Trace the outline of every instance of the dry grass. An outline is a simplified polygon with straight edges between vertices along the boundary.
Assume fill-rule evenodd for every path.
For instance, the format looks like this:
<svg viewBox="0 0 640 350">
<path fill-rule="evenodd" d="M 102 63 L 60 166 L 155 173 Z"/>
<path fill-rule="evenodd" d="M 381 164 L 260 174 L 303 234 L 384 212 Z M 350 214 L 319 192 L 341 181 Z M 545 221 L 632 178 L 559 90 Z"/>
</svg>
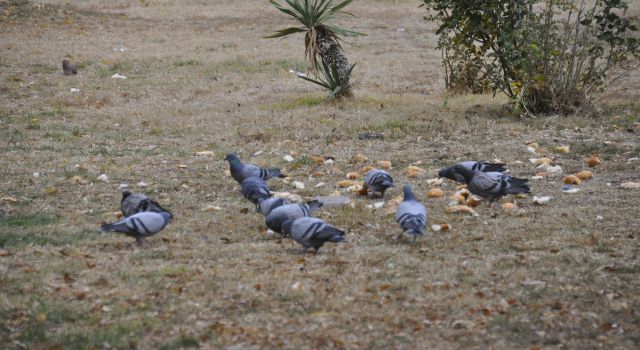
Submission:
<svg viewBox="0 0 640 350">
<path fill-rule="evenodd" d="M 358 63 L 354 75 L 356 99 L 342 103 L 326 103 L 322 92 L 287 72 L 303 67 L 302 37 L 267 41 L 260 37 L 281 26 L 282 17 L 264 1 L 58 1 L 79 7 L 50 5 L 33 9 L 15 0 L 0 2 L 0 195 L 18 200 L 0 202 L 0 343 L 2 348 L 293 348 L 638 348 L 640 341 L 640 281 L 638 191 L 620 189 L 621 182 L 639 181 L 639 161 L 627 161 L 640 154 L 638 80 L 597 118 L 583 117 L 520 119 L 505 115 L 502 100 L 484 96 L 447 96 L 443 92 L 434 35 L 414 1 L 357 0 L 350 9 L 360 17 L 348 26 L 369 35 L 345 47 L 350 60 Z M 322 211 L 319 216 L 348 231 L 348 244 L 326 247 L 317 255 L 300 256 L 294 242 L 267 236 L 260 216 L 240 197 L 237 184 L 223 174 L 225 152 L 236 151 L 247 161 L 283 168 L 308 187 L 298 193 L 307 197 L 330 194 L 345 172 L 363 167 L 350 162 L 355 153 L 364 153 L 371 162 L 391 159 L 396 183 L 412 183 L 428 207 L 430 223 L 450 223 L 451 231 L 429 234 L 413 244 L 392 239 L 400 232 L 392 217 L 365 208 L 366 200 L 356 199 L 356 206 Z M 554 196 L 549 206 L 534 206 L 529 199 L 516 199 L 527 214 L 513 217 L 495 208 L 478 207 L 478 218 L 445 214 L 446 200 L 426 200 L 427 178 L 434 177 L 439 167 L 466 159 L 504 160 L 515 175 L 530 177 L 535 173 L 524 144 L 530 140 L 550 149 L 557 145 L 571 145 L 571 153 L 555 156 L 566 173 L 582 170 L 587 155 L 598 152 L 604 163 L 576 195 L 561 194 L 561 177 L 532 182 L 533 194 Z M 120 183 L 152 195 L 175 212 L 177 220 L 140 250 L 125 237 L 96 234 L 99 223 L 113 219 L 119 205 Z M 338 162 L 332 167 L 298 159 L 294 167 L 281 159 L 291 151 L 299 159 L 306 155 L 333 155 Z M 65 54 L 81 65 L 78 77 L 62 77 L 58 67 Z M 403 167 L 421 161 L 428 174 L 417 180 L 404 178 Z M 384 130 L 386 140 L 358 140 L 358 133 Z M 293 191 L 291 186 L 275 179 L 273 189 Z M 195 157 L 195 151 L 214 150 L 214 157 Z M 90 181 L 88 185 L 75 184 L 74 175 Z M 109 175 L 108 183 L 95 181 L 102 172 Z M 125 74 L 127 80 L 110 80 L 113 73 Z M 455 187 L 447 183 L 441 187 L 450 195 Z M 206 206 L 220 206 L 219 211 L 205 211 Z M 309 177 L 319 170 L 326 175 Z"/>
</svg>

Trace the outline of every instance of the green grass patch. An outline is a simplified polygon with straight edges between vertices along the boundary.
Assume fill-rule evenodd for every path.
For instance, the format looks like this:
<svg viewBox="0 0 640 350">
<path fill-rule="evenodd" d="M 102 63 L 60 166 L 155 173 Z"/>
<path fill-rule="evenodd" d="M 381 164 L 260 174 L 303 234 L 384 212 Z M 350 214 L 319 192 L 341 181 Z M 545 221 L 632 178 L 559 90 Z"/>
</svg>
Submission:
<svg viewBox="0 0 640 350">
<path fill-rule="evenodd" d="M 186 335 L 182 335 L 177 338 L 159 347 L 160 350 L 171 350 L 178 349 L 195 348 L 199 348 L 200 346 L 198 339 L 192 336 Z"/>
</svg>

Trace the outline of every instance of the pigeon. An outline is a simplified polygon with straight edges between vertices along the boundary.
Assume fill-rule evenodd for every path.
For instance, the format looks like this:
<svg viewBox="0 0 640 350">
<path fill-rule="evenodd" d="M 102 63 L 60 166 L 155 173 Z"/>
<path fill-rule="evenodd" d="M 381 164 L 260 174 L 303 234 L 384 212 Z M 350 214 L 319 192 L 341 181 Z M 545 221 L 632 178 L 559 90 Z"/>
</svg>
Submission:
<svg viewBox="0 0 640 350">
<path fill-rule="evenodd" d="M 286 199 L 275 197 L 270 197 L 272 198 L 258 200 L 257 211 L 261 212 L 266 218 L 274 209 L 290 203 Z"/>
<path fill-rule="evenodd" d="M 308 217 L 318 208 L 322 207 L 323 203 L 317 200 L 313 200 L 305 204 L 289 204 L 273 209 L 266 218 L 265 221 L 267 228 L 275 232 L 283 233 L 282 228 L 283 223 L 288 220 L 294 220 L 303 217 Z"/>
<path fill-rule="evenodd" d="M 372 195 L 376 192 L 381 193 L 381 197 L 384 197 L 384 194 L 389 187 L 394 187 L 393 180 L 391 176 L 385 171 L 378 169 L 373 169 L 366 173 L 364 180 L 364 188 L 370 190 L 370 194 Z"/>
<path fill-rule="evenodd" d="M 105 224 L 100 227 L 101 232 L 116 232 L 123 233 L 128 236 L 135 238 L 137 243 L 140 245 L 144 242 L 145 237 L 154 235 L 164 229 L 171 220 L 172 218 L 172 214 L 167 212 L 140 212 L 112 224 Z"/>
<path fill-rule="evenodd" d="M 248 164 L 242 163 L 240 159 L 234 154 L 227 154 L 225 158 L 229 163 L 231 175 L 238 183 L 242 183 L 246 178 L 251 177 L 258 177 L 264 180 L 267 180 L 274 177 L 286 177 L 286 175 L 282 174 L 280 169 L 275 168 L 269 169 L 262 168 L 252 164 Z"/>
<path fill-rule="evenodd" d="M 264 180 L 258 177 L 253 176 L 247 178 L 242 181 L 241 186 L 241 191 L 244 197 L 252 202 L 257 207 L 259 201 L 270 198 L 271 194 L 267 184 Z"/>
<path fill-rule="evenodd" d="M 423 236 L 427 218 L 426 216 L 427 212 L 425 207 L 422 203 L 418 202 L 413 194 L 411 187 L 409 185 L 405 185 L 403 189 L 404 191 L 404 198 L 402 203 L 398 207 L 396 211 L 396 220 L 403 230 L 405 232 L 413 235 L 414 242 L 417 236 Z M 398 237 L 402 236 L 402 232 Z"/>
<path fill-rule="evenodd" d="M 456 164 L 472 171 L 487 172 L 501 172 L 506 171 L 505 164 L 496 163 L 492 163 L 469 161 L 466 161 Z M 441 169 L 438 174 L 438 177 L 442 177 L 450 179 L 456 181 L 460 183 L 466 183 L 466 181 L 461 173 L 456 171 L 455 166 L 445 168 Z"/>
<path fill-rule="evenodd" d="M 134 193 L 127 191 L 122 192 L 121 208 L 122 214 L 126 217 L 142 212 L 155 212 L 159 213 L 163 212 L 172 213 L 159 205 L 159 203 L 144 194 L 140 193 Z"/>
<path fill-rule="evenodd" d="M 507 194 L 530 193 L 530 189 L 527 183 L 530 180 L 517 178 L 497 172 L 483 172 L 471 170 L 461 165 L 455 165 L 455 172 L 462 174 L 467 184 L 468 190 L 472 193 L 481 197 L 489 200 L 491 205 L 494 201 Z"/>
<path fill-rule="evenodd" d="M 63 71 L 63 75 L 68 76 L 77 74 L 77 69 L 75 65 L 71 64 L 69 60 L 67 59 L 63 59 L 62 64 Z"/>
<path fill-rule="evenodd" d="M 345 242 L 344 236 L 345 232 L 335 228 L 320 219 L 311 217 L 303 217 L 293 220 L 288 220 L 282 224 L 283 231 L 286 235 L 290 235 L 294 240 L 303 246 L 302 253 L 305 253 L 311 246 L 316 252 L 327 242 Z"/>
</svg>

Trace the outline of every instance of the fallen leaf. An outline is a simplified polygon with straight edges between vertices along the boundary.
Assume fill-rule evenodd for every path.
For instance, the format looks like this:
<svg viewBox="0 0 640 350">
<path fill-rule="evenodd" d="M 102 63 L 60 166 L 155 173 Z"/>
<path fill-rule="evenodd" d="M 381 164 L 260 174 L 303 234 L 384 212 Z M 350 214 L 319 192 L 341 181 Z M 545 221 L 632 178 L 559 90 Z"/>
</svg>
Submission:
<svg viewBox="0 0 640 350">
<path fill-rule="evenodd" d="M 382 160 L 383 161 L 379 161 L 376 163 L 380 168 L 385 169 L 391 169 L 392 167 L 392 165 L 390 161 Z"/>
<path fill-rule="evenodd" d="M 376 169 L 372 166 L 366 166 L 364 167 L 360 170 L 361 175 L 362 174 L 365 174 L 369 172 L 370 171 Z"/>
<path fill-rule="evenodd" d="M 563 178 L 563 183 L 568 184 L 573 184 L 578 185 L 582 182 L 577 176 L 573 175 L 570 175 Z"/>
<path fill-rule="evenodd" d="M 475 212 L 475 210 L 468 206 L 464 205 L 453 205 L 455 206 L 450 206 L 445 209 L 446 214 L 447 213 L 454 213 L 467 214 L 475 216 L 479 215 Z"/>
<path fill-rule="evenodd" d="M 594 154 L 589 158 L 588 158 L 586 162 L 589 167 L 593 167 L 597 166 L 601 164 L 599 157 Z"/>
<path fill-rule="evenodd" d="M 482 201 L 482 199 L 475 196 L 470 196 L 467 201 L 466 204 L 468 206 L 473 208 L 478 206 Z"/>
<path fill-rule="evenodd" d="M 346 174 L 346 178 L 350 180 L 354 180 L 363 177 L 357 172 L 350 172 Z"/>
<path fill-rule="evenodd" d="M 409 166 L 405 169 L 404 174 L 408 177 L 417 177 L 424 174 L 427 171 L 423 169 L 415 166 Z"/>
<path fill-rule="evenodd" d="M 636 189 L 640 188 L 640 183 L 634 182 L 625 182 L 620 185 L 621 188 L 628 189 Z"/>
<path fill-rule="evenodd" d="M 336 185 L 341 188 L 345 188 L 353 186 L 356 184 L 354 181 L 348 180 L 337 181 Z"/>
<path fill-rule="evenodd" d="M 593 173 L 591 171 L 585 170 L 577 173 L 576 176 L 577 177 L 581 180 L 584 180 L 582 181 L 589 179 L 593 177 Z"/>
<path fill-rule="evenodd" d="M 360 153 L 355 156 L 354 155 L 353 162 L 356 163 L 362 163 L 368 160 L 368 158 L 362 154 L 361 155 Z"/>
<path fill-rule="evenodd" d="M 436 188 L 432 188 L 427 191 L 427 197 L 430 198 L 441 198 L 444 196 L 444 192 L 442 189 Z"/>
<path fill-rule="evenodd" d="M 15 197 L 9 196 L 5 196 L 0 199 L 3 201 L 3 202 L 13 204 L 17 202 L 17 199 Z"/>
<path fill-rule="evenodd" d="M 553 151 L 557 153 L 569 153 L 570 149 L 570 147 L 568 146 L 558 146 L 553 148 Z"/>
<path fill-rule="evenodd" d="M 514 203 L 511 203 L 507 202 L 502 205 L 502 209 L 505 211 L 510 212 L 518 208 Z"/>
</svg>

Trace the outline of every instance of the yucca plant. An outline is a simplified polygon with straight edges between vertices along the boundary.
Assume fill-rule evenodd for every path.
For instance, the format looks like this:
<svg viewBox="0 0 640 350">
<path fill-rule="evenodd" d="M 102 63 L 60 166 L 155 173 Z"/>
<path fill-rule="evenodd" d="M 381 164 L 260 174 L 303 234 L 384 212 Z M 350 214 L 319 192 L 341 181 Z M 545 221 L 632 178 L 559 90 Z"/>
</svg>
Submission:
<svg viewBox="0 0 640 350">
<path fill-rule="evenodd" d="M 333 75 L 333 69 L 337 73 L 340 89 L 338 95 L 331 93 L 336 97 L 342 97 L 351 95 L 351 87 L 349 81 L 353 66 L 350 66 L 340 44 L 341 36 L 356 36 L 365 34 L 325 23 L 340 13 L 351 15 L 350 13 L 341 11 L 354 0 L 346 0 L 334 5 L 334 0 L 284 0 L 286 4 L 281 4 L 275 0 L 270 0 L 271 4 L 279 10 L 301 23 L 303 26 L 290 27 L 277 31 L 266 38 L 278 38 L 297 33 L 305 32 L 305 57 L 308 62 L 311 71 L 319 77 L 323 75 L 325 82 L 329 82 L 328 76 Z"/>
<path fill-rule="evenodd" d="M 329 90 L 331 99 L 332 98 L 346 97 L 351 92 L 347 91 L 345 96 L 345 89 L 350 87 L 343 85 L 343 80 L 340 75 L 335 66 L 328 67 L 324 61 L 323 61 L 318 69 L 319 72 L 318 79 L 313 79 L 298 73 L 298 77 L 323 87 Z M 351 72 L 355 66 L 353 63 L 346 73 L 346 78 L 350 77 Z"/>
</svg>

